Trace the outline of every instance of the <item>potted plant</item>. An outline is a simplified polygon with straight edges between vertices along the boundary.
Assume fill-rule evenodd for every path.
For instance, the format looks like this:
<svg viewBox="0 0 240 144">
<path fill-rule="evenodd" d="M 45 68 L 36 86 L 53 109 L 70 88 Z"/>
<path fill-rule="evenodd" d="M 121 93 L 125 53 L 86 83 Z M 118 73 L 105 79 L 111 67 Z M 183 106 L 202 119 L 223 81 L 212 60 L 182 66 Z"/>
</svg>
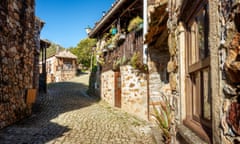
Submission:
<svg viewBox="0 0 240 144">
<path fill-rule="evenodd" d="M 148 68 L 148 66 L 147 65 L 142 63 L 140 56 L 141 58 L 141 56 L 139 52 L 135 52 L 131 58 L 130 60 L 130 64 L 134 69 L 138 69 L 139 70 L 142 72 L 147 72 Z"/>
<path fill-rule="evenodd" d="M 134 17 L 130 22 L 128 26 L 128 31 L 130 32 L 134 30 L 141 29 L 142 29 L 143 25 L 143 19 L 139 16 L 135 17 Z"/>
<path fill-rule="evenodd" d="M 112 70 L 114 71 L 118 71 L 120 69 L 121 59 L 117 58 L 119 59 L 117 59 L 113 61 L 113 65 Z"/>
<path fill-rule="evenodd" d="M 105 63 L 104 58 L 103 57 L 99 57 L 97 60 L 97 61 L 100 65 L 104 65 Z"/>
<path fill-rule="evenodd" d="M 116 35 L 118 33 L 117 29 L 113 24 L 110 30 L 110 32 L 112 35 Z"/>
<path fill-rule="evenodd" d="M 116 34 L 112 36 L 108 39 L 107 44 L 109 50 L 112 50 L 117 47 L 117 41 L 119 37 L 119 34 Z"/>
</svg>

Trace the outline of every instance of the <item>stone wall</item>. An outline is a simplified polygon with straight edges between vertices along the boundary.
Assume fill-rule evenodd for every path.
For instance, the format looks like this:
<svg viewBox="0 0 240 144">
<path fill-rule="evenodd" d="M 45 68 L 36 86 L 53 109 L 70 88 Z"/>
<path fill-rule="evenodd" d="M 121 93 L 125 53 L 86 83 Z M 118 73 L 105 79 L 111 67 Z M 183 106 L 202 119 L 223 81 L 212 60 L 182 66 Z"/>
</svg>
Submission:
<svg viewBox="0 0 240 144">
<path fill-rule="evenodd" d="M 231 3 L 228 1 L 224 0 L 219 2 L 219 6 L 218 8 L 220 15 L 218 18 L 220 22 L 220 26 L 221 36 L 218 40 L 222 42 L 218 50 L 219 54 L 220 66 L 221 74 L 221 79 L 220 83 L 222 91 L 221 92 L 221 99 L 215 104 L 223 106 L 217 112 L 221 114 L 218 120 L 215 120 L 215 123 L 220 123 L 221 129 L 215 129 L 218 130 L 216 137 L 218 136 L 222 139 L 215 139 L 225 144 L 236 143 L 240 143 L 240 123 L 239 125 L 240 117 L 240 92 L 239 94 L 240 88 L 240 61 L 239 59 L 240 55 L 239 50 L 240 52 L 240 21 L 239 23 L 240 17 L 240 1 L 238 0 Z"/>
<path fill-rule="evenodd" d="M 40 33 L 44 23 L 40 19 L 36 18 L 35 19 L 35 34 L 34 38 L 36 47 L 34 53 L 35 58 L 34 59 L 34 66 L 33 81 L 33 88 L 39 89 L 39 75 L 40 69 L 39 65 L 40 57 Z"/>
<path fill-rule="evenodd" d="M 76 76 L 76 59 L 66 58 L 59 58 L 55 56 L 51 57 L 46 60 L 47 80 L 47 83 L 55 82 L 59 82 L 69 80 Z M 67 62 L 65 61 L 69 62 L 69 65 L 71 62 L 72 68 L 70 69 L 64 67 L 64 61 Z"/>
<path fill-rule="evenodd" d="M 138 117 L 147 120 L 148 118 L 148 98 L 147 79 L 147 75 L 144 73 L 142 73 L 138 70 L 132 68 L 132 67 L 128 65 L 126 66 L 121 66 L 120 68 L 121 82 L 121 109 Z M 111 71 L 103 72 L 101 75 L 101 99 L 102 99 L 110 104 L 110 105 L 115 106 L 115 72 L 110 70 Z"/>
<path fill-rule="evenodd" d="M 35 25 L 34 0 L 27 0 L 23 1 L 13 0 L 0 0 L 0 45 L 1 49 L 0 62 L 0 128 L 2 128 L 17 121 L 30 114 L 30 110 L 27 104 L 25 99 L 26 93 L 29 88 L 33 88 L 33 79 L 34 59 L 36 46 L 35 35 Z"/>
<path fill-rule="evenodd" d="M 138 70 L 134 69 L 130 66 L 122 66 L 121 68 L 120 66 L 121 73 L 122 97 L 122 106 L 121 106 L 124 111 L 128 112 L 137 116 L 143 119 L 147 120 L 148 118 L 148 96 L 147 79 L 147 75 L 144 73 L 142 73 Z"/>
<path fill-rule="evenodd" d="M 101 99 L 102 99 L 107 102 L 111 105 L 114 106 L 114 97 L 115 93 L 114 84 L 114 72 L 110 70 L 111 71 L 103 72 L 101 75 Z"/>
<path fill-rule="evenodd" d="M 240 117 L 239 110 L 240 106 L 239 101 L 240 66 L 239 62 L 240 30 L 239 31 L 240 23 L 239 21 L 240 17 L 240 1 L 214 0 L 209 2 L 209 37 L 208 37 L 210 53 L 211 77 L 211 87 L 212 121 L 212 135 L 210 138 L 213 143 L 231 144 L 240 142 L 240 127 L 239 123 Z M 171 89 L 174 93 L 173 97 L 176 98 L 177 104 L 181 106 L 175 106 L 176 115 L 175 116 L 176 121 L 175 122 L 178 126 L 178 131 L 185 139 L 194 140 L 194 142 L 199 143 L 195 140 L 196 136 L 193 132 L 188 130 L 188 128 L 184 128 L 184 132 L 181 123 L 186 117 L 186 104 L 185 73 L 186 68 L 185 63 L 186 59 L 184 45 L 185 40 L 184 31 L 184 23 L 179 22 L 178 15 L 181 8 L 181 4 L 175 4 L 178 8 L 173 7 L 169 4 L 171 10 L 171 18 L 168 22 L 169 34 L 169 41 L 168 45 L 171 59 L 168 64 L 168 70 L 170 77 L 169 77 Z M 175 63 L 177 67 L 171 70 L 170 66 L 171 63 Z"/>
<path fill-rule="evenodd" d="M 149 48 L 150 58 L 148 63 L 149 75 L 149 86 L 150 106 L 152 102 L 156 102 L 160 100 L 163 93 L 164 95 L 165 91 L 161 89 L 167 85 L 168 85 L 169 81 L 168 79 L 167 64 L 170 58 L 169 57 L 169 53 L 165 51 L 163 51 L 159 49 L 154 49 L 149 46 Z"/>
</svg>

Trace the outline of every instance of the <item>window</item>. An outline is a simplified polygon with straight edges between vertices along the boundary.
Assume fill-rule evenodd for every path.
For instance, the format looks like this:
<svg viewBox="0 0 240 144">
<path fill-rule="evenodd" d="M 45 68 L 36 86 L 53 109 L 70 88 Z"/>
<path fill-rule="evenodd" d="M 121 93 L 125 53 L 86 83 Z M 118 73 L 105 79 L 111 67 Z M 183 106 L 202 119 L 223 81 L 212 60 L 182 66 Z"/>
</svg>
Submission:
<svg viewBox="0 0 240 144">
<path fill-rule="evenodd" d="M 197 10 L 193 15 L 193 16 L 187 24 L 187 39 L 186 43 L 187 49 L 186 53 L 187 55 L 186 65 L 187 79 L 186 87 L 187 93 L 186 99 L 187 107 L 186 106 L 187 111 L 187 115 L 186 119 L 184 123 L 193 130 L 197 133 L 204 139 L 208 141 L 211 134 L 211 122 L 212 118 L 211 111 L 211 91 L 210 87 L 211 82 L 210 67 L 210 62 L 208 42 L 208 26 L 209 28 L 208 19 L 208 4 L 202 2 L 196 10 Z"/>
<path fill-rule="evenodd" d="M 73 66 L 71 62 L 68 61 L 64 61 L 63 68 L 63 70 L 73 70 Z"/>
</svg>

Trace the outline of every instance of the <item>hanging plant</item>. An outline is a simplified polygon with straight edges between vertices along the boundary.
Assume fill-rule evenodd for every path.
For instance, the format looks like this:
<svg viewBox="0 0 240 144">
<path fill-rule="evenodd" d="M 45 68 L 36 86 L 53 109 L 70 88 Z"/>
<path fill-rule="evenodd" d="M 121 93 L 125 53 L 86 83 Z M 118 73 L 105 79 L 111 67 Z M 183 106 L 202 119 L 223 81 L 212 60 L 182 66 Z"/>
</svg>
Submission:
<svg viewBox="0 0 240 144">
<path fill-rule="evenodd" d="M 104 58 L 100 57 L 97 59 L 97 61 L 100 65 L 104 65 L 105 63 Z"/>
<path fill-rule="evenodd" d="M 120 69 L 121 62 L 121 58 L 116 59 L 118 60 L 114 60 L 112 69 L 114 70 L 112 71 L 116 71 Z"/>
<path fill-rule="evenodd" d="M 117 47 L 117 43 L 119 36 L 119 34 L 115 34 L 117 35 L 114 35 L 108 39 L 107 44 L 108 49 L 111 50 L 112 50 Z"/>
<path fill-rule="evenodd" d="M 135 69 L 137 69 L 143 72 L 147 72 L 148 68 L 148 66 L 147 65 L 142 63 L 140 56 L 141 56 L 139 52 L 135 52 L 132 57 L 130 61 L 130 65 Z"/>
<path fill-rule="evenodd" d="M 121 31 L 119 34 L 117 43 L 119 47 L 121 45 L 122 45 L 126 38 L 126 33 L 124 29 L 122 30 Z"/>
<path fill-rule="evenodd" d="M 137 29 L 139 27 L 143 27 L 142 23 L 143 25 L 143 19 L 141 17 L 137 16 L 138 17 L 133 18 L 130 22 L 128 26 L 128 32 L 130 32 Z"/>
<path fill-rule="evenodd" d="M 110 30 L 110 32 L 112 35 L 116 35 L 118 33 L 117 29 L 113 24 Z"/>
<path fill-rule="evenodd" d="M 128 59 L 127 59 L 125 55 L 121 58 L 121 65 L 123 65 L 128 64 L 126 63 L 130 60 Z"/>
</svg>

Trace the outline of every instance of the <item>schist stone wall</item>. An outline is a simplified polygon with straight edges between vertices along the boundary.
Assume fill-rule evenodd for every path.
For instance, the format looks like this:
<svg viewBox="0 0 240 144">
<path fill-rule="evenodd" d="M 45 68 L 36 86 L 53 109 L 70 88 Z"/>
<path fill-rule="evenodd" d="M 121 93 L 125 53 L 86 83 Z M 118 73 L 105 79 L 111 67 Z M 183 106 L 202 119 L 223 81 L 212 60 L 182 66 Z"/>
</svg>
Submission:
<svg viewBox="0 0 240 144">
<path fill-rule="evenodd" d="M 122 92 L 121 99 L 121 106 L 124 111 L 131 113 L 139 117 L 140 118 L 147 120 L 148 118 L 148 93 L 147 80 L 147 76 L 145 73 L 141 73 L 141 72 L 128 65 L 127 66 L 123 66 L 120 68 L 121 74 L 121 94 Z"/>
<path fill-rule="evenodd" d="M 148 110 L 147 81 L 147 76 L 145 73 L 141 73 L 140 71 L 135 69 L 128 65 L 124 66 L 120 66 L 121 83 L 121 109 L 138 117 L 147 120 L 148 118 Z M 101 75 L 101 98 L 113 106 L 115 106 L 115 89 L 116 91 L 115 84 L 118 78 L 115 78 L 115 72 L 111 70 L 110 71 L 104 72 Z"/>
<path fill-rule="evenodd" d="M 114 96 L 115 94 L 114 90 L 115 92 L 114 84 L 115 80 L 114 82 L 114 72 L 110 70 L 110 71 L 105 72 L 101 74 L 101 98 L 113 106 L 114 106 Z"/>
<path fill-rule="evenodd" d="M 36 35 L 39 34 L 38 30 L 36 31 L 37 26 L 35 27 L 36 20 L 34 11 L 35 5 L 34 0 L 27 0 L 23 1 L 15 0 L 1 0 L 0 3 L 0 129 L 19 120 L 31 113 L 31 109 L 26 103 L 26 93 L 29 88 L 33 88 L 38 84 L 34 82 L 33 76 L 37 73 L 34 73 L 34 62 L 37 46 L 39 43 L 38 38 L 40 37 L 35 38 Z"/>
</svg>

